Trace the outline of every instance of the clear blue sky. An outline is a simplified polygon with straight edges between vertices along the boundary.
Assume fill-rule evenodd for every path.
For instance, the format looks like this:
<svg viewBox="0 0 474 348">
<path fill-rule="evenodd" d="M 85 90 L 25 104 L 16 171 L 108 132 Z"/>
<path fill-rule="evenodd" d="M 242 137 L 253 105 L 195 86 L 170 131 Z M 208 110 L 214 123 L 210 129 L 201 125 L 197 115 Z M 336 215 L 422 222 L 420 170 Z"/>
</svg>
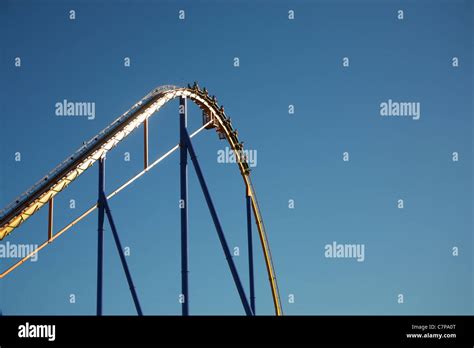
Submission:
<svg viewBox="0 0 474 348">
<path fill-rule="evenodd" d="M 156 86 L 200 81 L 224 105 L 247 148 L 258 150 L 258 163 L 252 174 L 268 233 L 286 314 L 473 314 L 473 170 L 472 1 L 446 1 L 188 1 L 1 1 L 0 207 L 7 204 Z M 179 155 L 175 154 L 109 202 L 124 246 L 132 248 L 128 259 L 144 314 L 180 314 Z M 4 314 L 95 314 L 96 281 L 96 212 L 40 253 L 37 263 L 28 262 L 0 281 L 0 307 Z M 189 196 L 190 246 L 190 310 L 192 314 L 240 314 L 244 313 L 194 172 L 190 166 Z M 193 140 L 230 246 L 241 248 L 241 255 L 234 258 L 247 289 L 248 284 L 244 190 L 236 165 L 217 163 L 217 151 L 227 145 L 209 130 Z M 110 231 L 106 227 L 104 314 L 135 314 L 133 305 Z M 97 166 L 93 167 L 56 199 L 55 227 L 60 228 L 96 201 Z M 140 130 L 108 154 L 106 187 L 109 192 L 142 168 L 142 140 Z M 150 157 L 154 158 L 178 142 L 177 100 L 150 119 Z M 40 243 L 46 238 L 47 213 L 45 208 L 1 243 Z M 272 303 L 261 251 L 255 248 L 257 314 L 273 314 Z M 421 103 L 421 120 L 380 117 L 379 104 L 389 99 Z M 54 104 L 61 100 L 96 102 L 96 119 L 56 117 Z M 332 242 L 365 244 L 365 261 L 324 258 L 324 246 Z M 191 106 L 188 127 L 196 129 L 202 120 L 198 107 Z M 131 68 L 123 67 L 123 57 L 131 57 Z M 186 10 L 186 20 L 178 20 L 178 10 Z M 350 67 L 342 68 L 342 57 L 350 58 Z M 342 162 L 342 152 L 350 152 L 350 162 Z M 14 57 L 21 57 L 22 68 L 14 67 Z M 289 9 L 295 9 L 295 20 L 287 20 Z M 240 68 L 233 68 L 233 57 L 240 57 Z M 397 20 L 398 9 L 404 9 L 404 21 Z M 76 199 L 76 209 L 68 209 L 69 199 Z M 397 209 L 397 199 L 404 199 L 405 209 Z M 68 19 L 70 9 L 77 11 L 74 22 Z M 459 57 L 459 67 L 452 68 L 452 57 Z M 295 105 L 295 115 L 288 115 L 288 104 Z M 455 150 L 461 159 L 454 163 L 450 156 Z M 15 151 L 22 154 L 22 162 L 14 162 Z M 76 294 L 76 304 L 69 304 L 69 294 Z M 125 151 L 131 153 L 131 162 L 123 161 Z M 294 294 L 296 303 L 288 304 L 288 294 Z M 397 304 L 397 294 L 403 294 L 405 303 Z M 288 209 L 288 199 L 295 200 L 295 209 Z M 15 260 L 1 259 L 2 268 Z M 451 256 L 456 245 L 460 256 Z"/>
</svg>

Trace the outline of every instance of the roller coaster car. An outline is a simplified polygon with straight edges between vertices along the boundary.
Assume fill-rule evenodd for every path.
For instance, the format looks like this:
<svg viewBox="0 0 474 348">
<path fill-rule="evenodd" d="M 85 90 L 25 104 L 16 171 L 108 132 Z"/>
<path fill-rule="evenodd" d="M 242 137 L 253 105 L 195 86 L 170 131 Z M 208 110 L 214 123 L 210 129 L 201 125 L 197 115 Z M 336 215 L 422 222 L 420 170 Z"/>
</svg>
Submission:
<svg viewBox="0 0 474 348">
<path fill-rule="evenodd" d="M 204 87 L 202 91 L 202 93 L 206 96 L 208 96 L 208 92 L 206 88 Z"/>
<path fill-rule="evenodd" d="M 198 86 L 197 82 L 194 82 L 193 86 L 192 87 L 193 90 L 198 91 L 199 90 L 199 86 Z"/>
<path fill-rule="evenodd" d="M 211 100 L 212 106 L 216 108 L 216 109 L 218 108 L 217 99 L 214 94 L 211 98 Z"/>
<path fill-rule="evenodd" d="M 235 150 L 240 153 L 243 156 L 242 159 L 245 163 L 246 161 L 246 155 L 241 144 L 239 143 L 238 142 L 235 146 Z"/>
<path fill-rule="evenodd" d="M 224 121 L 224 125 L 227 127 L 225 128 L 232 129 L 232 126 L 231 119 L 229 118 L 222 120 Z"/>
<path fill-rule="evenodd" d="M 205 99 L 207 98 L 208 94 L 207 90 L 205 89 L 203 90 L 199 90 L 197 91 L 198 95 Z"/>
<path fill-rule="evenodd" d="M 244 173 L 248 175 L 251 173 L 251 170 L 247 163 L 245 163 L 243 164 L 244 168 Z"/>
<path fill-rule="evenodd" d="M 226 138 L 225 133 L 221 128 L 217 128 L 218 138 L 221 140 L 225 140 Z"/>
</svg>

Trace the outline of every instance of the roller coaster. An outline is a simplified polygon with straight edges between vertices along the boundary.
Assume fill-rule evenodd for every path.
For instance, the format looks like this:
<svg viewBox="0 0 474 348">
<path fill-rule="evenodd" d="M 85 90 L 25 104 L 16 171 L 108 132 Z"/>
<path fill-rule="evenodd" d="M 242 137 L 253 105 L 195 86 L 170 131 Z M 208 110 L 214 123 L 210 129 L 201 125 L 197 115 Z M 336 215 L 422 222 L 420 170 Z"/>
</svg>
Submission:
<svg viewBox="0 0 474 348">
<path fill-rule="evenodd" d="M 167 85 L 156 88 L 62 162 L 39 181 L 0 211 L 0 241 L 5 238 L 44 206 L 48 205 L 48 218 L 47 239 L 34 250 L 16 263 L 0 273 L 0 278 L 3 278 L 80 221 L 97 209 L 98 213 L 98 254 L 97 277 L 97 315 L 102 315 L 102 284 L 104 219 L 108 219 L 135 305 L 138 315 L 142 315 L 141 307 L 123 251 L 108 201 L 175 151 L 180 150 L 180 202 L 184 203 L 181 209 L 181 255 L 182 315 L 189 315 L 188 265 L 187 216 L 187 162 L 188 154 L 194 166 L 230 270 L 246 314 L 255 316 L 255 299 L 252 245 L 252 212 L 255 221 L 269 279 L 275 314 L 283 315 L 277 282 L 270 249 L 255 190 L 250 177 L 250 168 L 237 132 L 233 127 L 230 119 L 225 113 L 223 106 L 219 106 L 215 96 L 210 96 L 206 88 L 201 89 L 196 82 L 186 87 Z M 227 140 L 236 157 L 236 161 L 245 186 L 247 213 L 247 226 L 249 257 L 249 279 L 250 297 L 247 296 L 234 263 L 220 222 L 192 144 L 191 139 L 205 129 L 215 129 L 219 138 Z M 99 169 L 98 196 L 97 202 L 65 226 L 55 232 L 53 224 L 54 208 L 54 197 L 65 189 L 97 161 Z M 143 170 L 106 195 L 104 178 L 106 153 L 143 124 Z M 149 163 L 148 148 L 148 119 L 164 105 L 175 98 L 179 98 L 180 142 L 153 162 Z M 187 130 L 187 99 L 195 103 L 202 111 L 203 125 L 191 134 Z"/>
</svg>

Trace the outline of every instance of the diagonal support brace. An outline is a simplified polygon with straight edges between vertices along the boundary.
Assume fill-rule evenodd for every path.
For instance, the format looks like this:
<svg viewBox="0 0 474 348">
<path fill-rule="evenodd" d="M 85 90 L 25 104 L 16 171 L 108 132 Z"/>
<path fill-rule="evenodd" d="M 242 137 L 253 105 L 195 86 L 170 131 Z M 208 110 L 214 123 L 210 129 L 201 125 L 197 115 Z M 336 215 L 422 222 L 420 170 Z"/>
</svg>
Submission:
<svg viewBox="0 0 474 348">
<path fill-rule="evenodd" d="M 252 229 L 251 206 L 251 198 L 249 194 L 246 194 L 246 203 L 247 223 L 247 227 L 248 249 L 249 276 L 250 298 L 250 302 L 251 308 L 255 316 L 256 311 L 255 302 L 255 295 L 254 276 L 254 272 L 253 249 Z"/>
<path fill-rule="evenodd" d="M 237 270 L 235 265 L 223 231 L 214 206 L 197 158 L 188 133 L 189 132 L 185 131 L 185 138 L 188 150 L 192 161 L 208 206 L 221 244 L 228 264 L 232 274 L 235 283 L 243 306 L 246 314 L 250 316 L 254 314 L 250 306 Z"/>
<path fill-rule="evenodd" d="M 127 280 L 132 296 L 137 312 L 139 316 L 143 315 L 136 291 L 134 285 L 125 257 L 117 231 L 105 193 L 105 156 L 99 159 L 99 174 L 98 197 L 98 255 L 97 278 L 97 315 L 102 316 L 102 304 L 103 292 L 102 288 L 103 282 L 103 255 L 104 229 L 103 227 L 106 214 L 109 221 L 115 242 Z"/>
<path fill-rule="evenodd" d="M 102 193 L 102 198 L 105 210 L 113 235 L 115 242 L 121 261 L 127 280 L 136 309 L 138 315 L 141 316 L 143 315 L 139 300 L 136 291 L 129 269 L 119 237 L 116 228 L 111 212 L 107 199 L 104 193 Z"/>
</svg>

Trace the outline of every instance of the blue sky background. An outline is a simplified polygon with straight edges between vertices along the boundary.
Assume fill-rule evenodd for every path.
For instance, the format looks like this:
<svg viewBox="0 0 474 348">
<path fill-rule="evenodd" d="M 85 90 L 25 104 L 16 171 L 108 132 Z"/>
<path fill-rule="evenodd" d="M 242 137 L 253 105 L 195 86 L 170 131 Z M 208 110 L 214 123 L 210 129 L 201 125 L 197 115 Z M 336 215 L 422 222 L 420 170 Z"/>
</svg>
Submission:
<svg viewBox="0 0 474 348">
<path fill-rule="evenodd" d="M 285 314 L 473 314 L 473 170 L 472 1 L 453 1 L 88 1 L 0 1 L 1 50 L 0 145 L 0 207 L 6 205 L 156 86 L 200 81 L 224 105 L 247 148 L 258 150 L 257 165 L 252 174 L 269 237 Z M 128 259 L 144 314 L 180 314 L 179 156 L 177 152 L 109 202 L 124 246 L 132 248 Z M 0 307 L 4 314 L 95 314 L 96 274 L 96 212 L 40 252 L 37 263 L 28 262 L 0 281 Z M 191 314 L 244 314 L 193 168 L 189 167 L 190 308 Z M 235 164 L 217 164 L 217 151 L 227 146 L 211 131 L 203 132 L 193 140 L 230 246 L 239 246 L 242 254 L 234 259 L 248 288 L 244 186 Z M 106 226 L 104 314 L 135 314 L 134 307 L 111 233 Z M 96 200 L 97 166 L 93 167 L 56 199 L 55 227 L 60 228 L 84 211 Z M 142 132 L 138 130 L 107 155 L 106 184 L 108 193 L 142 168 Z M 178 142 L 177 101 L 171 102 L 150 120 L 150 157 L 156 158 Z M 47 209 L 43 209 L 1 243 L 42 243 L 47 233 Z M 255 239 L 257 314 L 273 314 L 272 302 L 261 252 Z M 421 120 L 380 117 L 379 104 L 388 100 L 421 102 Z M 96 102 L 96 119 L 55 117 L 55 103 L 63 100 Z M 365 244 L 365 261 L 324 258 L 324 246 L 333 242 Z M 194 131 L 201 123 L 201 114 L 194 104 L 189 110 L 189 127 Z M 342 68 L 342 57 L 350 57 L 350 68 Z M 131 57 L 131 68 L 123 67 L 123 57 Z M 16 260 L 1 259 L 2 270 Z M 67 19 L 70 9 L 76 10 L 76 21 Z M 396 19 L 398 9 L 405 10 L 405 20 Z M 186 10 L 186 20 L 178 20 L 178 10 Z M 350 162 L 342 162 L 342 152 L 350 152 Z M 287 20 L 288 10 L 295 10 L 295 21 Z M 451 66 L 453 56 L 460 58 L 458 69 Z M 22 68 L 14 67 L 14 57 L 21 57 Z M 233 57 L 240 57 L 240 68 L 233 68 Z M 295 115 L 288 115 L 288 104 L 295 104 Z M 22 162 L 13 161 L 17 150 L 22 153 Z M 76 209 L 69 209 L 68 200 L 76 199 Z M 451 161 L 453 151 L 459 152 L 459 162 Z M 288 199 L 295 199 L 295 209 L 288 209 Z M 459 256 L 452 257 L 452 247 L 459 246 Z M 69 304 L 69 294 L 76 294 L 76 304 Z M 400 198 L 405 200 L 405 209 L 396 208 Z M 131 153 L 131 162 L 123 161 L 125 151 Z M 399 294 L 404 294 L 405 304 L 396 303 Z M 295 304 L 288 303 L 288 294 L 295 294 Z"/>
</svg>

